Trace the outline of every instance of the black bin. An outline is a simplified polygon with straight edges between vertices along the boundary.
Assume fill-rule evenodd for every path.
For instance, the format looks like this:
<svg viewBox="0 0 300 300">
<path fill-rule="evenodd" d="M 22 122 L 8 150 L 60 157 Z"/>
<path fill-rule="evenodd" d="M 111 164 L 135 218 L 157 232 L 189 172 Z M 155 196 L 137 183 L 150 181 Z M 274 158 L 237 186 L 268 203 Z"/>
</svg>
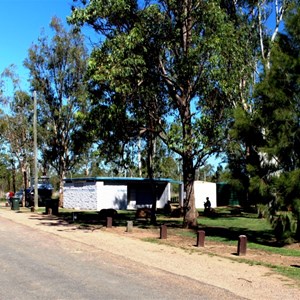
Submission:
<svg viewBox="0 0 300 300">
<path fill-rule="evenodd" d="M 59 199 L 46 199 L 45 202 L 45 213 L 48 214 L 58 215 L 59 207 Z"/>
</svg>

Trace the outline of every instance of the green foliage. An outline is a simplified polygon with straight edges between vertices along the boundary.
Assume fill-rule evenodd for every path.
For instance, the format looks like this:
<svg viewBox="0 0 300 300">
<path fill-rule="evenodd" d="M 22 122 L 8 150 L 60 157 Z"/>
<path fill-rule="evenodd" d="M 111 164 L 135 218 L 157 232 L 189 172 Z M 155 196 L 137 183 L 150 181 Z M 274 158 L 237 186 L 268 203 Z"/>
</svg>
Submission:
<svg viewBox="0 0 300 300">
<path fill-rule="evenodd" d="M 299 195 L 299 148 L 299 116 L 299 78 L 300 72 L 299 47 L 300 43 L 299 34 L 299 4 L 293 1 L 289 1 L 295 5 L 285 6 L 285 9 L 289 8 L 285 16 L 285 31 L 278 34 L 276 40 L 272 42 L 272 47 L 268 59 L 270 64 L 261 69 L 262 71 L 259 83 L 255 87 L 254 97 L 249 100 L 248 105 L 237 106 L 233 115 L 234 119 L 230 131 L 230 136 L 233 140 L 227 148 L 231 178 L 240 180 L 248 194 L 248 198 L 252 204 L 260 203 L 272 206 L 268 212 L 278 239 L 285 239 L 290 237 L 297 238 L 294 227 L 299 221 L 299 215 L 297 210 Z"/>
<path fill-rule="evenodd" d="M 299 149 L 300 133 L 298 120 L 300 115 L 299 106 L 299 85 L 300 71 L 299 49 L 300 43 L 299 36 L 297 32 L 298 25 L 294 15 L 299 16 L 299 8 L 289 12 L 286 21 L 286 34 L 280 34 L 271 56 L 271 68 L 264 74 L 263 79 L 256 89 L 257 97 L 257 116 L 256 121 L 259 126 L 264 129 L 265 144 L 262 150 L 271 157 L 276 157 L 278 170 L 282 168 L 287 171 L 299 168 L 300 156 Z"/>
<path fill-rule="evenodd" d="M 84 46 L 83 37 L 77 32 L 71 29 L 67 32 L 57 18 L 53 18 L 51 22 L 50 26 L 54 33 L 52 39 L 42 35 L 38 40 L 29 50 L 28 57 L 23 64 L 29 69 L 30 77 L 30 82 L 32 90 L 36 91 L 38 96 L 37 100 L 39 113 L 38 116 L 39 131 L 42 136 L 42 154 L 45 166 L 50 165 L 55 168 L 61 180 L 66 172 L 77 162 L 81 155 L 89 145 L 81 140 L 79 135 L 82 125 L 82 116 L 86 109 L 86 101 L 87 99 L 86 88 L 84 81 L 87 65 L 87 51 Z M 81 109 L 81 115 L 77 112 Z"/>
<path fill-rule="evenodd" d="M 12 84 L 13 92 L 13 96 L 10 96 L 3 94 L 4 104 L 10 107 L 7 114 L 2 113 L 0 118 L 2 149 L 0 150 L 5 153 L 9 153 L 7 160 L 10 162 L 12 170 L 7 170 L 12 178 L 12 184 L 9 183 L 9 189 L 15 191 L 20 188 L 25 188 L 28 184 L 28 180 L 26 175 L 30 173 L 30 167 L 32 162 L 33 150 L 32 126 L 33 104 L 29 94 L 21 90 L 20 85 L 20 80 L 13 65 L 5 69 L 1 75 L 1 78 L 5 78 L 8 82 Z"/>
<path fill-rule="evenodd" d="M 299 214 L 298 210 L 299 204 L 300 187 L 299 185 L 300 173 L 299 169 L 300 165 L 299 138 L 300 129 L 298 120 L 300 116 L 299 103 L 300 58 L 299 53 L 300 42 L 299 33 L 299 18 L 300 10 L 298 5 L 289 12 L 286 21 L 286 33 L 280 35 L 271 56 L 271 68 L 264 76 L 262 81 L 257 88 L 259 114 L 257 119 L 264 129 L 265 135 L 265 144 L 263 150 L 273 161 L 273 163 L 279 171 L 269 183 L 270 187 L 275 195 L 274 220 L 274 226 L 278 239 L 284 239 L 293 237 L 295 232 L 296 219 L 299 227 Z M 288 213 L 280 211 L 278 217 L 275 213 L 279 210 L 292 210 Z"/>
<path fill-rule="evenodd" d="M 274 187 L 276 192 L 277 200 L 280 206 L 281 209 L 283 207 L 287 209 L 292 208 L 299 200 L 300 188 L 299 184 L 300 176 L 300 170 L 296 170 L 289 172 L 285 172 L 281 174 L 276 178 L 274 180 Z"/>
<path fill-rule="evenodd" d="M 114 148 L 121 152 L 125 149 L 124 143 L 133 142 L 138 134 L 146 141 L 148 174 L 154 173 L 149 167 L 153 161 L 153 141 L 159 136 L 169 149 L 181 156 L 183 162 L 184 186 L 187 197 L 186 205 L 193 208 L 189 210 L 191 222 L 195 221 L 194 199 L 192 187 L 196 169 L 203 165 L 210 155 L 221 150 L 224 144 L 231 109 L 240 97 L 240 86 L 241 78 L 246 79 L 250 76 L 253 48 L 249 22 L 240 10 L 230 11 L 223 1 L 204 1 L 200 2 L 180 1 L 139 2 L 130 0 L 116 1 L 81 1 L 82 5 L 75 6 L 69 21 L 78 25 L 88 24 L 105 37 L 101 45 L 94 48 L 89 63 L 89 76 L 91 80 L 93 93 L 102 95 L 95 100 L 95 109 L 107 113 L 108 118 L 100 117 L 105 129 L 110 119 L 115 119 L 111 132 Z M 119 110 L 115 112 L 112 107 L 117 101 Z M 130 129 L 131 137 L 123 128 Z M 107 137 L 100 134 L 101 139 L 105 141 Z M 117 121 L 122 119 L 122 125 Z"/>
<path fill-rule="evenodd" d="M 275 236 L 277 240 L 277 241 L 287 243 L 293 241 L 293 237 L 295 234 L 297 226 L 296 221 L 292 213 L 290 212 L 279 212 L 278 215 L 272 217 L 271 219 L 271 223 L 274 230 Z"/>
</svg>

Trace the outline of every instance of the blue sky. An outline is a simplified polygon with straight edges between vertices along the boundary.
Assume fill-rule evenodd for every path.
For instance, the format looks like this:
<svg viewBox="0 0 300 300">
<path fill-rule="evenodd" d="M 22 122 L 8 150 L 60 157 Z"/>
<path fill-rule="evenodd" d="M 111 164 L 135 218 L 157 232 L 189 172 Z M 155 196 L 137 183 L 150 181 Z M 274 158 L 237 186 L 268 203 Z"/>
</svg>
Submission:
<svg viewBox="0 0 300 300">
<path fill-rule="evenodd" d="M 53 16 L 56 16 L 65 22 L 66 21 L 66 17 L 70 15 L 71 11 L 72 0 L 0 0 L 0 74 L 7 67 L 12 64 L 16 65 L 16 71 L 19 75 L 21 79 L 22 87 L 26 89 L 27 73 L 26 68 L 23 68 L 23 60 L 27 57 L 28 51 L 32 43 L 36 42 L 41 33 L 42 29 L 45 29 L 46 33 L 52 33 L 49 29 L 49 24 Z"/>
<path fill-rule="evenodd" d="M 16 65 L 16 71 L 21 78 L 22 88 L 26 87 L 27 73 L 23 66 L 23 60 L 27 57 L 28 51 L 32 43 L 36 42 L 41 33 L 44 28 L 46 33 L 52 33 L 49 29 L 49 24 L 53 16 L 57 16 L 65 22 L 66 17 L 70 15 L 72 0 L 0 0 L 0 74 L 7 67 L 12 64 Z"/>
</svg>

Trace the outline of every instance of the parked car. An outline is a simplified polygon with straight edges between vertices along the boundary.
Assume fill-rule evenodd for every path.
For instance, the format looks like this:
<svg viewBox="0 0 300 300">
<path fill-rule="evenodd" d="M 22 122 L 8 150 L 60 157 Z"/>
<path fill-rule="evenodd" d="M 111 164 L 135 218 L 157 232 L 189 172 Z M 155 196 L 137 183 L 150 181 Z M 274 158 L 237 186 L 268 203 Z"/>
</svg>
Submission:
<svg viewBox="0 0 300 300">
<path fill-rule="evenodd" d="M 39 183 L 38 184 L 38 206 L 45 206 L 45 202 L 47 199 L 51 199 L 53 191 L 53 187 L 50 183 L 46 182 L 41 182 Z M 31 186 L 31 187 L 26 190 L 25 197 L 25 206 L 28 207 L 34 206 L 34 185 Z"/>
</svg>

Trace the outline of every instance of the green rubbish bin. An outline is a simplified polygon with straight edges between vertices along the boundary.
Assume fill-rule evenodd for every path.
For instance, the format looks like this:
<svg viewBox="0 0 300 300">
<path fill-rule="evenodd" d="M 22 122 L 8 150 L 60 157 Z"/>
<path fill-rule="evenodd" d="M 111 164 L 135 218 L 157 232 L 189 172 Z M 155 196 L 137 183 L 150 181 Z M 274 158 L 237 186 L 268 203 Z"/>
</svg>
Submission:
<svg viewBox="0 0 300 300">
<path fill-rule="evenodd" d="M 13 197 L 11 200 L 11 209 L 14 210 L 19 210 L 20 208 L 19 202 L 19 198 L 17 197 Z"/>
</svg>

